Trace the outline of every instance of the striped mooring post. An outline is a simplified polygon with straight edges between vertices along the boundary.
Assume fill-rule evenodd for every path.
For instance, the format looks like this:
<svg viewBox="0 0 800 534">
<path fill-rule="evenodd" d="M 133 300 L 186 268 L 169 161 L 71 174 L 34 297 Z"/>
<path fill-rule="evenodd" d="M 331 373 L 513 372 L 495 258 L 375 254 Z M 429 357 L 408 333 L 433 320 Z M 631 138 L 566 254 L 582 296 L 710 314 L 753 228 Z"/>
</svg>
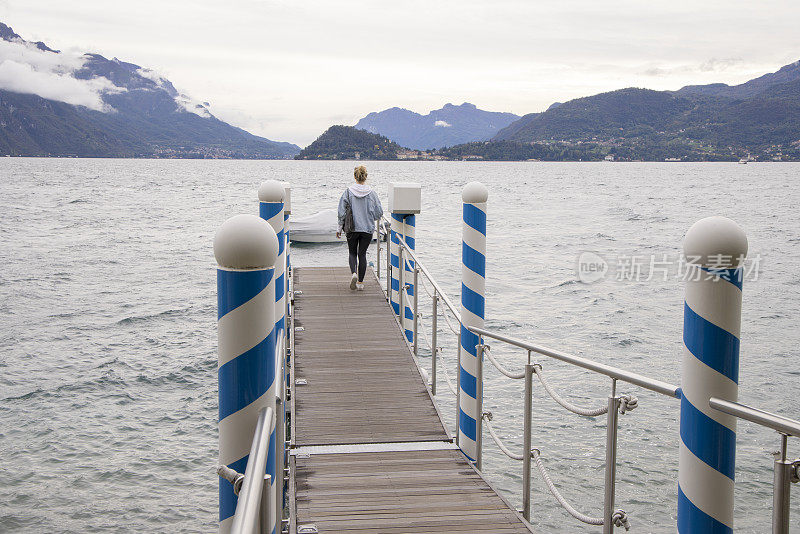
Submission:
<svg viewBox="0 0 800 534">
<path fill-rule="evenodd" d="M 275 338 L 274 267 L 278 253 L 278 238 L 270 225 L 255 215 L 237 215 L 224 222 L 214 237 L 214 253 L 217 261 L 218 329 L 219 460 L 221 465 L 225 465 L 240 473 L 245 472 L 259 410 L 275 404 L 275 376 L 276 353 Z M 229 481 L 219 478 L 219 531 L 223 534 L 229 533 L 238 500 Z M 275 430 L 272 431 L 266 471 L 275 482 Z"/>
<path fill-rule="evenodd" d="M 478 372 L 478 336 L 468 330 L 467 326 L 483 328 L 485 315 L 486 228 L 488 191 L 485 185 L 479 182 L 471 182 L 465 186 L 462 192 L 463 208 L 462 243 L 461 336 L 459 382 L 459 428 L 458 444 L 467 457 L 474 461 L 478 458 L 477 444 L 478 418 L 478 395 L 482 388 L 478 388 L 477 380 Z"/>
<path fill-rule="evenodd" d="M 275 309 L 276 331 L 286 331 L 286 285 L 285 260 L 286 244 L 284 226 L 285 222 L 284 207 L 284 201 L 285 189 L 283 183 L 273 180 L 262 182 L 258 191 L 260 217 L 268 222 L 276 233 L 279 245 L 278 254 L 275 265 Z"/>
<path fill-rule="evenodd" d="M 391 216 L 390 257 L 392 268 L 390 301 L 395 312 L 398 316 L 406 338 L 409 343 L 414 343 L 414 313 L 412 305 L 416 288 L 414 284 L 414 274 L 415 267 L 413 259 L 407 254 L 403 255 L 404 263 L 402 276 L 400 276 L 400 240 L 403 239 L 411 251 L 416 251 L 415 231 L 416 221 L 416 214 L 421 213 L 421 183 L 391 182 L 388 188 L 388 203 Z M 404 308 L 401 315 L 399 290 L 400 278 L 407 289 L 407 298 L 403 298 Z"/>
<path fill-rule="evenodd" d="M 736 436 L 736 418 L 710 408 L 708 403 L 710 396 L 736 402 L 738 393 L 739 353 L 741 317 L 743 265 L 749 243 L 744 232 L 733 220 L 718 216 L 701 219 L 689 229 L 684 240 L 684 254 L 690 267 L 685 293 L 680 427 L 679 484 L 677 527 L 680 534 L 712 534 L 733 533 L 734 487 Z"/>
<path fill-rule="evenodd" d="M 405 270 L 403 278 L 404 283 L 407 287 L 407 296 L 409 297 L 404 299 L 404 312 L 401 323 L 407 339 L 409 343 L 413 343 L 413 325 L 414 315 L 412 304 L 416 289 L 414 282 L 413 274 L 415 266 L 415 261 L 406 254 L 404 255 L 405 265 Z M 402 218 L 401 224 L 403 229 L 402 234 L 408 247 L 413 251 L 416 251 L 415 243 L 415 215 L 411 214 L 400 215 L 392 213 L 393 221 L 396 216 Z"/>
<path fill-rule="evenodd" d="M 289 182 L 280 182 L 284 187 L 284 196 L 283 200 L 284 206 L 284 224 L 285 246 L 285 265 L 286 281 L 285 286 L 287 292 L 290 287 L 289 278 L 291 274 L 291 264 L 290 226 L 289 222 L 291 211 L 291 186 Z M 290 312 L 289 305 L 289 301 L 291 296 L 287 294 L 285 299 L 286 305 L 285 315 L 287 326 L 286 332 L 287 348 L 289 344 L 290 334 L 288 327 L 289 316 Z M 288 368 L 287 370 L 287 378 L 288 376 Z"/>
<path fill-rule="evenodd" d="M 391 213 L 390 226 L 390 238 L 389 249 L 391 268 L 391 286 L 390 303 L 396 315 L 400 316 L 399 301 L 399 237 L 404 235 L 404 231 L 403 215 Z"/>
</svg>

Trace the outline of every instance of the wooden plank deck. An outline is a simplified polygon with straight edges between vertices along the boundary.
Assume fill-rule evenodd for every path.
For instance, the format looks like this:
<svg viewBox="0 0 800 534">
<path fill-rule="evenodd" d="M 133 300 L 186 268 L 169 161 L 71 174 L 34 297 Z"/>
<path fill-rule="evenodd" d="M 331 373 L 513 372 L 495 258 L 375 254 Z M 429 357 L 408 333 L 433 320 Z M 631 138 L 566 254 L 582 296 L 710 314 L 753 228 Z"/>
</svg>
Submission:
<svg viewBox="0 0 800 534">
<path fill-rule="evenodd" d="M 501 498 L 452 444 L 391 309 L 372 272 L 367 275 L 363 292 L 349 290 L 349 268 L 293 268 L 295 296 L 294 319 L 295 334 L 293 360 L 294 383 L 292 425 L 294 447 L 290 461 L 290 533 L 295 534 L 314 525 L 319 533 L 370 534 L 495 532 L 500 533 L 533 532 L 517 513 Z"/>
<path fill-rule="evenodd" d="M 319 533 L 375 534 L 380 533 L 468 533 L 473 532 L 530 533 L 519 518 L 469 464 L 461 452 L 456 450 L 382 453 L 316 454 L 306 458 L 294 458 L 297 481 L 296 512 L 298 525 L 315 525 Z"/>
<path fill-rule="evenodd" d="M 296 432 L 295 441 L 297 446 L 361 443 L 440 441 L 449 439 L 422 378 L 381 289 L 371 272 L 365 278 L 365 291 L 349 290 L 349 268 L 296 268 L 294 272 L 294 287 L 303 293 L 295 297 L 295 327 L 303 327 L 302 331 L 295 331 L 295 382 L 305 380 L 307 384 L 295 387 Z"/>
</svg>

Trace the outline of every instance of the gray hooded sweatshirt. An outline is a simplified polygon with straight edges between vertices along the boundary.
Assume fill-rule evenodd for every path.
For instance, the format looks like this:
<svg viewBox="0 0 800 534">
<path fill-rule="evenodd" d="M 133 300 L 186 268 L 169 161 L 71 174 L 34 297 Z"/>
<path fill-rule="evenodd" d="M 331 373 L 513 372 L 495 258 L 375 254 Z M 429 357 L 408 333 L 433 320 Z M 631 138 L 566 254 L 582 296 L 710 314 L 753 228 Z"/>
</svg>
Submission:
<svg viewBox="0 0 800 534">
<path fill-rule="evenodd" d="M 351 206 L 354 222 L 354 231 L 361 232 L 372 233 L 375 229 L 375 221 L 379 219 L 383 214 L 382 206 L 377 195 L 368 184 L 356 184 L 348 187 L 342 195 L 339 202 L 338 211 L 338 217 L 339 229 L 342 230 L 345 216 L 346 206 Z"/>
</svg>

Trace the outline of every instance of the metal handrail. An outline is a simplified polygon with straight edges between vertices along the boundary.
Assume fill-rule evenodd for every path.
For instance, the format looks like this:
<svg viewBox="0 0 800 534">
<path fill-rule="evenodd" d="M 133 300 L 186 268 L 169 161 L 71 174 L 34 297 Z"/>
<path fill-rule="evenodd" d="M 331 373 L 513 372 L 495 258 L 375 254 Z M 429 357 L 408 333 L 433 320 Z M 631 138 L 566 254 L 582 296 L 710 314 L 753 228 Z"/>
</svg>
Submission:
<svg viewBox="0 0 800 534">
<path fill-rule="evenodd" d="M 231 528 L 231 534 L 253 534 L 262 522 L 262 495 L 264 491 L 269 491 L 269 475 L 262 475 L 266 470 L 267 456 L 269 449 L 270 436 L 275 420 L 275 411 L 270 405 L 260 410 L 244 478 Z M 271 529 L 262 531 L 269 532 Z"/>
<path fill-rule="evenodd" d="M 780 433 L 781 442 L 779 451 L 775 453 L 773 469 L 773 496 L 772 529 L 773 534 L 789 534 L 789 528 L 791 484 L 800 482 L 800 459 L 792 461 L 787 458 L 788 446 L 788 436 L 800 437 L 800 421 L 794 420 L 732 401 L 711 397 L 708 404 L 711 408 L 774 430 Z"/>
<path fill-rule="evenodd" d="M 285 376 L 283 376 L 285 372 L 286 350 L 286 337 L 284 329 L 281 329 L 276 332 L 276 356 L 275 373 L 276 387 L 275 394 L 277 402 L 283 402 L 286 393 L 285 380 Z M 278 377 L 284 378 L 278 381 Z"/>
<path fill-rule="evenodd" d="M 709 398 L 709 406 L 714 409 L 774 430 L 788 436 L 800 437 L 800 422 L 778 415 L 735 402 L 725 400 L 713 397 Z"/>
<path fill-rule="evenodd" d="M 276 361 L 275 382 L 276 386 L 275 395 L 276 399 L 275 408 L 276 447 L 275 494 L 276 499 L 274 504 L 275 516 L 275 522 L 280 532 L 280 527 L 283 517 L 284 470 L 286 466 L 287 457 L 285 448 L 286 428 L 285 410 L 286 394 L 286 336 L 283 329 L 276 331 Z"/>
<path fill-rule="evenodd" d="M 618 422 L 618 418 L 624 398 L 616 393 L 616 383 L 619 379 L 674 398 L 679 398 L 681 390 L 676 386 L 640 375 L 573 355 L 534 345 L 481 328 L 467 326 L 468 330 L 480 336 L 476 349 L 478 357 L 477 380 L 478 418 L 476 422 L 476 437 L 477 447 L 476 468 L 482 470 L 482 450 L 483 394 L 482 390 L 483 356 L 488 347 L 484 344 L 483 337 L 491 338 L 528 350 L 528 360 L 525 371 L 525 418 L 523 460 L 523 518 L 530 519 L 531 459 L 530 440 L 531 436 L 532 388 L 531 382 L 534 371 L 530 358 L 532 352 L 552 357 L 607 376 L 612 378 L 611 394 L 608 399 L 606 443 L 606 464 L 603 525 L 604 534 L 612 534 L 614 526 L 623 524 L 628 529 L 627 516 L 623 510 L 614 510 Z M 406 242 L 403 234 L 397 234 L 398 258 L 399 305 L 401 310 L 405 309 L 404 300 L 408 298 L 405 288 L 404 274 L 407 268 L 413 271 L 415 287 L 413 302 L 413 331 L 414 337 L 413 352 L 417 357 L 418 313 L 417 289 L 418 273 L 422 272 L 433 287 L 433 315 L 437 315 L 437 301 L 441 299 L 463 328 L 461 315 Z M 438 350 L 435 340 L 432 344 L 432 371 L 434 383 Z M 389 291 L 392 267 L 389 261 L 390 252 L 387 251 L 387 298 L 391 298 Z M 458 330 L 458 353 L 457 366 L 461 366 L 461 334 Z M 456 392 L 456 412 L 460 412 L 460 380 Z M 413 266 L 406 264 L 406 254 L 413 262 Z M 456 444 L 460 433 L 456 429 Z M 490 354 L 489 360 L 497 366 Z M 436 328 L 435 319 L 432 327 Z"/>
<path fill-rule="evenodd" d="M 610 377 L 615 380 L 620 380 L 674 398 L 680 398 L 680 387 L 615 367 L 593 361 L 588 359 L 530 343 L 506 336 L 486 329 L 468 326 L 467 329 L 478 335 L 507 343 L 523 349 L 566 362 Z"/>
<path fill-rule="evenodd" d="M 547 356 L 611 378 L 611 388 L 607 408 L 590 414 L 585 410 L 571 410 L 580 415 L 600 415 L 602 411 L 607 414 L 605 458 L 605 473 L 602 526 L 604 534 L 612 534 L 615 526 L 629 527 L 627 515 L 624 511 L 614 509 L 616 488 L 617 440 L 619 416 L 637 406 L 635 397 L 617 394 L 617 381 L 625 382 L 668 397 L 680 399 L 682 394 L 678 386 L 578 356 L 520 340 L 483 328 L 467 326 L 467 329 L 478 336 L 477 400 L 479 417 L 476 423 L 477 450 L 476 467 L 482 469 L 482 422 L 487 415 L 490 420 L 492 414 L 483 412 L 482 374 L 484 353 L 501 373 L 510 378 L 525 378 L 523 455 L 511 454 L 498 439 L 489 425 L 489 431 L 504 453 L 513 458 L 523 460 L 523 518 L 530 519 L 531 462 L 533 458 L 531 445 L 532 377 L 536 373 L 546 386 L 536 364 L 531 364 L 531 352 Z M 773 534 L 788 534 L 790 484 L 800 482 L 800 459 L 792 461 L 787 458 L 787 441 L 789 436 L 800 437 L 800 422 L 735 402 L 712 397 L 708 402 L 711 408 L 774 430 L 781 434 L 781 447 L 774 459 Z M 432 304 L 432 394 L 436 395 L 437 327 L 437 305 L 440 298 L 463 328 L 461 315 L 406 242 L 405 236 L 399 233 L 397 239 L 400 271 L 397 277 L 400 284 L 399 296 L 401 309 L 405 309 L 404 298 L 409 299 L 405 287 L 404 274 L 407 268 L 413 272 L 415 288 L 413 302 L 414 355 L 417 356 L 418 315 L 417 282 L 418 273 L 422 272 L 433 287 Z M 527 363 L 524 374 L 508 372 L 493 358 L 484 337 L 507 343 L 527 351 Z M 386 271 L 386 297 L 390 298 L 390 282 L 392 269 L 390 248 L 387 242 Z M 457 364 L 460 369 L 461 333 L 457 332 L 458 358 Z M 460 380 L 455 392 L 457 413 L 460 405 Z M 596 525 L 600 520 L 571 514 L 584 522 L 587 518 Z M 408 264 L 405 255 L 412 261 L 413 265 Z M 445 311 L 442 316 L 450 323 Z M 541 462 L 537 460 L 537 466 L 542 469 Z M 567 507 L 562 497 L 559 502 Z M 459 433 L 456 429 L 456 444 Z M 377 258 L 380 264 L 380 250 Z"/>
<path fill-rule="evenodd" d="M 452 302 L 442 290 L 438 283 L 433 278 L 428 270 L 419 261 L 415 253 L 408 245 L 405 241 L 405 236 L 402 236 L 402 240 L 398 235 L 398 243 L 410 257 L 414 262 L 414 263 L 425 276 L 433 286 L 435 291 L 450 310 L 460 324 L 462 322 L 461 318 L 460 311 L 454 306 Z M 382 220 L 390 224 L 390 223 L 385 217 L 381 217 Z"/>
<path fill-rule="evenodd" d="M 275 406 L 265 406 L 259 412 L 244 476 L 222 465 L 218 472 L 232 483 L 239 497 L 231 528 L 231 533 L 251 534 L 255 532 L 267 533 L 272 531 L 272 526 L 281 525 L 283 505 L 283 473 L 285 461 L 284 447 L 285 435 L 284 405 L 286 398 L 285 376 L 286 362 L 286 340 L 283 328 L 275 332 L 276 339 L 275 386 Z M 258 475 L 265 472 L 271 434 L 276 429 L 276 473 L 274 482 L 276 491 L 276 501 L 270 504 L 270 491 L 273 481 L 270 475 Z"/>
</svg>

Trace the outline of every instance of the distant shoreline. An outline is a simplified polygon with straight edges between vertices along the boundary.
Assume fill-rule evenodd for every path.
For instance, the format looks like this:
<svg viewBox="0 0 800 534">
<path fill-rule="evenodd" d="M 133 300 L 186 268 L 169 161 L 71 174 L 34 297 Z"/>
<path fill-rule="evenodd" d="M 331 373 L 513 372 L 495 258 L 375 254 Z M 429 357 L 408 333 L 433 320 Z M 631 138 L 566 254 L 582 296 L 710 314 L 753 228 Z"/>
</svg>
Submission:
<svg viewBox="0 0 800 534">
<path fill-rule="evenodd" d="M 38 159 L 61 160 L 131 160 L 154 161 L 286 161 L 309 162 L 325 162 L 336 161 L 357 163 L 361 162 L 374 163 L 391 162 L 414 163 L 436 163 L 440 162 L 453 163 L 601 163 L 605 164 L 612 163 L 618 164 L 633 163 L 656 163 L 685 164 L 712 163 L 739 164 L 738 160 L 734 159 L 726 160 L 686 160 L 676 161 L 654 160 L 620 160 L 616 161 L 594 160 L 510 160 L 474 159 L 364 159 L 330 158 L 299 159 L 291 158 L 217 158 L 173 157 L 169 158 L 153 157 L 88 156 L 55 156 L 26 155 L 22 156 L 0 156 L 0 161 L 6 159 Z M 800 160 L 755 160 L 747 163 L 769 164 L 792 163 L 800 163 Z"/>
</svg>

